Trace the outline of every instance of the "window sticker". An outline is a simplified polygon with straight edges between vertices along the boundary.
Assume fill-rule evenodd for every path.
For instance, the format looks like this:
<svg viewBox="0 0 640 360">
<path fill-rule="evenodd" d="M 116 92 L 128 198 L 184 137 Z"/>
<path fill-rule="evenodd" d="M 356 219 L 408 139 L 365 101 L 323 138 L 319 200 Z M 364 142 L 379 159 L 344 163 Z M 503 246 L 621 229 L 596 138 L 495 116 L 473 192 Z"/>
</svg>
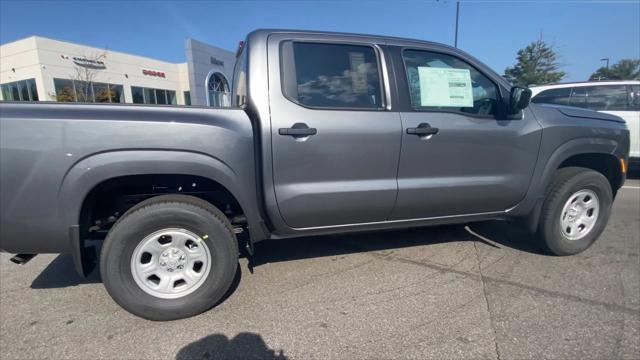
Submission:
<svg viewBox="0 0 640 360">
<path fill-rule="evenodd" d="M 418 67 L 418 71 L 420 86 L 420 100 L 421 106 L 448 107 L 473 107 L 473 94 L 471 82 L 470 69 L 437 68 L 429 67 Z"/>
</svg>

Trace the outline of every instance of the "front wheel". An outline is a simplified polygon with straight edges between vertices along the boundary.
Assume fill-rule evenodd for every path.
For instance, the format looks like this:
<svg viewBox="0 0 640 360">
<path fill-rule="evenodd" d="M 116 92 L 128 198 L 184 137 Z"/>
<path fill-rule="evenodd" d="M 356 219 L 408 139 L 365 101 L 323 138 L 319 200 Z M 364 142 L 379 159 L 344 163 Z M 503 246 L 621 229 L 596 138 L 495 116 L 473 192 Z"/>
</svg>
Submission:
<svg viewBox="0 0 640 360">
<path fill-rule="evenodd" d="M 569 167 L 559 169 L 550 187 L 543 205 L 540 220 L 539 234 L 544 245 L 551 254 L 562 256 L 580 253 L 590 247 L 605 229 L 610 215 L 613 198 L 611 186 L 608 181 L 602 174 L 589 169 L 577 167 Z"/>
<path fill-rule="evenodd" d="M 131 313 L 150 320 L 173 320 L 195 315 L 212 307 L 221 299 L 230 286 L 236 271 L 238 258 L 236 239 L 228 220 L 217 208 L 205 201 L 195 197 L 180 195 L 166 195 L 148 199 L 128 211 L 113 227 L 105 240 L 100 259 L 100 270 L 103 282 L 108 292 L 116 302 Z"/>
</svg>

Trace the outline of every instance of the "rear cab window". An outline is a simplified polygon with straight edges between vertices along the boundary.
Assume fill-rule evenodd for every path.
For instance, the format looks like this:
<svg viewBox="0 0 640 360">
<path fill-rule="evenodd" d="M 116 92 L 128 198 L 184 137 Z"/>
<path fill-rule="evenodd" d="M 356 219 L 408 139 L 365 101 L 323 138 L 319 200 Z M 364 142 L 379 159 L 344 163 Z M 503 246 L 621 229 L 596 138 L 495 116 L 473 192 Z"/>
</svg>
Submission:
<svg viewBox="0 0 640 360">
<path fill-rule="evenodd" d="M 371 46 L 364 45 L 291 41 L 286 41 L 281 44 L 282 60 L 281 69 L 284 69 L 282 77 L 283 93 L 289 100 L 302 106 L 313 108 L 331 108 L 376 110 L 384 108 L 381 75 L 377 51 Z"/>
</svg>

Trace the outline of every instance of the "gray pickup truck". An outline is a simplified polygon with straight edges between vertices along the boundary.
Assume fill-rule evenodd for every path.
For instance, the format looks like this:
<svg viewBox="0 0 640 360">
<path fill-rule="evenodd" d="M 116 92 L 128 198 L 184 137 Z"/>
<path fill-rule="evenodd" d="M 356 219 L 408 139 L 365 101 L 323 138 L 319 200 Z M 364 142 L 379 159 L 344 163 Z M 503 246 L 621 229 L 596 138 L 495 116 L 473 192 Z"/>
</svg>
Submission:
<svg viewBox="0 0 640 360">
<path fill-rule="evenodd" d="M 473 222 L 493 219 L 516 220 L 538 235 L 541 245 L 554 255 L 577 254 L 591 245 L 605 229 L 616 193 L 625 181 L 630 135 L 624 122 L 616 116 L 570 107 L 529 104 L 531 90 L 513 86 L 478 60 L 455 48 L 425 41 L 354 34 L 277 30 L 261 30 L 250 33 L 238 50 L 232 86 L 233 108 L 45 103 L 0 103 L 0 249 L 17 254 L 13 262 L 24 263 L 37 253 L 72 253 L 78 272 L 85 275 L 97 263 L 107 292 L 126 310 L 150 320 L 167 320 L 191 316 L 211 308 L 227 291 L 237 270 L 239 248 L 251 251 L 256 241 L 347 232 Z"/>
</svg>

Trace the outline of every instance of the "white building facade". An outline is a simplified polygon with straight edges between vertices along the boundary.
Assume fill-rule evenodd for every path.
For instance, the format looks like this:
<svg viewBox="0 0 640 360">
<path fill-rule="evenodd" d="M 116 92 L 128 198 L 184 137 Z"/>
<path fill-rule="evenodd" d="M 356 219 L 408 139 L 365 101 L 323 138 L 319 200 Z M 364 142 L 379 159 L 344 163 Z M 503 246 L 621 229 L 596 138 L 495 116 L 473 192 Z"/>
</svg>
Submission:
<svg viewBox="0 0 640 360">
<path fill-rule="evenodd" d="M 46 101 L 136 103 L 214 106 L 230 106 L 230 89 L 235 57 L 232 52 L 190 39 L 186 39 L 185 56 L 187 63 L 172 63 L 139 56 L 40 37 L 34 36 L 6 44 L 0 46 L 0 77 L 1 101 Z"/>
</svg>

